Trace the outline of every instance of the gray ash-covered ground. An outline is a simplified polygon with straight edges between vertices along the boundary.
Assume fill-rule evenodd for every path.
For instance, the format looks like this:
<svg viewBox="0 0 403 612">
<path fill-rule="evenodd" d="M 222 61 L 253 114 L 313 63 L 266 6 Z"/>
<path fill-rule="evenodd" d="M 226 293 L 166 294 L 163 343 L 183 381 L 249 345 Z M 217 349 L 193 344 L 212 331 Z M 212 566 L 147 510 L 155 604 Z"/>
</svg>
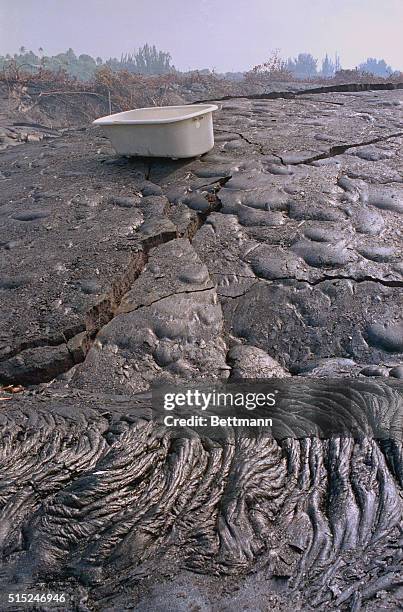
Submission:
<svg viewBox="0 0 403 612">
<path fill-rule="evenodd" d="M 95 129 L 48 130 L 30 125 L 26 144 L 5 115 L 0 170 L 1 255 L 0 382 L 31 388 L 22 397 L 3 401 L 0 407 L 0 497 L 2 557 L 0 575 L 3 591 L 38 585 L 75 594 L 71 610 L 239 610 L 402 609 L 402 494 L 403 456 L 401 440 L 322 440 L 318 438 L 251 441 L 238 436 L 219 443 L 199 438 L 176 440 L 149 421 L 151 383 L 295 377 L 300 381 L 323 377 L 356 379 L 356 409 L 367 415 L 396 414 L 396 427 L 401 423 L 403 362 L 403 260 L 402 91 L 305 92 L 293 98 L 224 100 L 215 116 L 215 150 L 196 160 L 127 159 L 115 157 L 107 140 Z M 344 405 L 336 385 L 329 390 L 336 405 Z"/>
</svg>

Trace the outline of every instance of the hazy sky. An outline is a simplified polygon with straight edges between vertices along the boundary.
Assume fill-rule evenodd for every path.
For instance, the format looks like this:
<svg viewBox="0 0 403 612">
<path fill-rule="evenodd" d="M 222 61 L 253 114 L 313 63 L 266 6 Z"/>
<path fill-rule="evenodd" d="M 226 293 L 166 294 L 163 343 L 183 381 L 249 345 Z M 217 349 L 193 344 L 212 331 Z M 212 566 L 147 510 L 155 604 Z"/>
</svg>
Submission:
<svg viewBox="0 0 403 612">
<path fill-rule="evenodd" d="M 78 53 L 87 53 L 105 58 L 115 56 L 149 42 L 164 50 L 171 52 L 175 66 L 180 69 L 214 67 L 219 71 L 244 70 L 267 59 L 271 50 L 278 49 L 285 58 L 303 51 L 311 52 L 316 58 L 339 51 L 343 67 L 353 67 L 370 56 L 383 58 L 396 69 L 403 69 L 403 0 L 0 0 L 0 54 L 16 52 L 21 45 L 36 51 L 41 45 L 47 54 L 54 54 L 71 47 Z"/>
</svg>

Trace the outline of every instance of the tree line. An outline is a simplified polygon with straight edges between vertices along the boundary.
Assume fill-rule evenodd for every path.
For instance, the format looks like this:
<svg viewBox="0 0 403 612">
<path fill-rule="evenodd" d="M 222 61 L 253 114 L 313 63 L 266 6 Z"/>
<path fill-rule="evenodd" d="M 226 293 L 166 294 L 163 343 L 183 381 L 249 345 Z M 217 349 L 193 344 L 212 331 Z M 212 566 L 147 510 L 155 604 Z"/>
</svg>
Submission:
<svg viewBox="0 0 403 612">
<path fill-rule="evenodd" d="M 300 53 L 295 59 L 289 58 L 285 65 L 286 70 L 298 78 L 310 78 L 315 76 L 332 77 L 342 69 L 340 61 L 340 58 L 336 52 L 334 60 L 326 54 L 321 63 L 321 67 L 318 66 L 318 60 L 308 53 Z M 357 72 L 370 74 L 381 77 L 387 77 L 392 76 L 395 72 L 383 59 L 371 58 L 367 58 L 365 62 L 359 64 L 356 68 Z"/>
<path fill-rule="evenodd" d="M 37 53 L 21 47 L 18 53 L 12 55 L 0 56 L 0 70 L 6 69 L 9 64 L 13 64 L 27 72 L 37 73 L 40 69 L 55 72 L 64 71 L 71 77 L 84 81 L 93 79 L 98 68 L 105 65 L 115 71 L 126 70 L 134 74 L 165 74 L 177 71 L 173 65 L 171 56 L 168 52 L 160 51 L 153 45 L 146 44 L 130 54 L 122 54 L 121 59 L 111 58 L 104 60 L 100 57 L 94 58 L 87 54 L 81 54 L 77 56 L 72 48 L 63 53 L 50 56 L 44 53 L 43 48 L 39 48 Z"/>
<path fill-rule="evenodd" d="M 11 64 L 33 74 L 41 70 L 49 70 L 53 72 L 64 71 L 71 77 L 84 81 L 88 81 L 93 79 L 99 67 L 105 66 L 114 71 L 126 70 L 133 74 L 153 75 L 175 73 L 176 69 L 172 63 L 172 58 L 169 52 L 158 50 L 155 45 L 146 44 L 131 53 L 122 54 L 120 58 L 110 58 L 106 60 L 100 57 L 94 58 L 87 54 L 76 55 L 73 49 L 69 49 L 65 52 L 50 56 L 45 54 L 43 48 L 39 48 L 36 53 L 23 47 L 19 48 L 19 54 L 0 56 L 0 70 L 4 70 Z M 309 53 L 300 53 L 296 57 L 283 60 L 275 53 L 268 62 L 253 68 L 257 72 L 283 71 L 299 79 L 308 79 L 317 77 L 331 78 L 342 69 L 338 54 L 333 58 L 327 55 L 320 61 Z M 355 69 L 361 73 L 366 73 L 381 77 L 393 76 L 396 72 L 382 59 L 368 58 Z M 226 73 L 223 77 L 241 79 L 242 73 Z M 209 69 L 203 69 L 202 73 L 210 73 Z"/>
</svg>

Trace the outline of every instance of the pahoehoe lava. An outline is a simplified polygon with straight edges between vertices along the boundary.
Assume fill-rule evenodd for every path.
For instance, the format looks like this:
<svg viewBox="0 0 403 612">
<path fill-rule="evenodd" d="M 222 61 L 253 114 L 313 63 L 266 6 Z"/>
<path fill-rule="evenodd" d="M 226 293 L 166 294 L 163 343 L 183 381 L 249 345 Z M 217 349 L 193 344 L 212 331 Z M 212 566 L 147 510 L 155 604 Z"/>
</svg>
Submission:
<svg viewBox="0 0 403 612">
<path fill-rule="evenodd" d="M 164 586 L 160 575 L 181 579 L 186 572 L 191 594 L 199 579 L 190 572 L 226 577 L 221 587 L 227 593 L 228 607 L 235 594 L 251 604 L 247 575 L 252 571 L 256 581 L 272 581 L 278 607 L 285 610 L 286 602 L 305 610 L 361 603 L 370 605 L 378 589 L 387 594 L 390 606 L 401 598 L 402 431 L 403 399 L 398 383 L 355 381 L 341 388 L 339 381 L 324 381 L 313 402 L 307 384 L 301 378 L 289 393 L 282 417 L 287 436 L 277 441 L 262 434 L 253 440 L 230 428 L 219 442 L 194 435 L 172 438 L 172 432 L 152 422 L 149 394 L 116 397 L 55 393 L 17 399 L 1 415 L 0 481 L 2 559 L 0 573 L 5 589 L 27 590 L 39 582 L 61 585 L 83 609 L 124 609 L 140 593 L 151 601 Z M 323 416 L 347 411 L 363 432 L 362 436 L 327 439 L 304 435 L 304 422 L 308 424 L 313 405 L 319 406 Z M 208 577 L 201 595 L 206 609 L 219 610 L 214 591 L 221 588 Z M 377 440 L 370 436 L 372 426 L 385 423 L 385 437 Z M 167 595 L 169 605 L 175 605 L 174 587 Z"/>
</svg>

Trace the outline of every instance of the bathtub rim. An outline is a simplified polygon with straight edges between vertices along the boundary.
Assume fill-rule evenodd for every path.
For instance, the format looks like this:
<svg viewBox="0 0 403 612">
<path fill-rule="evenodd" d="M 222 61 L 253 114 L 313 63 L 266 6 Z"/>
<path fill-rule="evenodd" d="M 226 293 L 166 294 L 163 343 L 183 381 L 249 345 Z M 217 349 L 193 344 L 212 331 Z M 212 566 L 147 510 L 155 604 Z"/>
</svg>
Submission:
<svg viewBox="0 0 403 612">
<path fill-rule="evenodd" d="M 187 120 L 196 118 L 213 112 L 218 110 L 218 106 L 214 104 L 191 104 L 189 105 L 161 106 L 157 107 L 145 107 L 117 113 L 105 116 L 97 119 L 93 121 L 93 125 L 104 126 L 135 125 L 159 125 L 182 122 Z M 161 109 L 178 109 L 178 111 L 193 107 L 197 109 L 192 113 L 181 115 L 179 111 L 177 116 L 167 118 L 141 119 L 124 119 L 124 115 L 132 112 L 139 111 Z"/>
</svg>

